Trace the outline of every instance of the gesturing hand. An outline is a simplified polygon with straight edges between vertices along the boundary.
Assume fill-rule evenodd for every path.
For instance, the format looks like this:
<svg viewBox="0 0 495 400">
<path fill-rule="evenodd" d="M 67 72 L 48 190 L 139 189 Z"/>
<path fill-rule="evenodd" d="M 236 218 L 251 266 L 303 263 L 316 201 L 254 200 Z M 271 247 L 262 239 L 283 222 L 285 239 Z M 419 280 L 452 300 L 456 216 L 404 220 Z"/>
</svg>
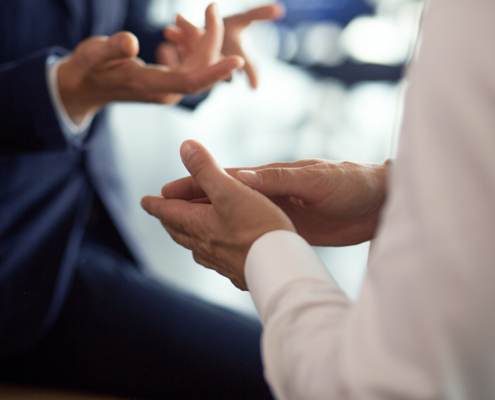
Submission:
<svg viewBox="0 0 495 400">
<path fill-rule="evenodd" d="M 119 32 L 110 37 L 92 37 L 80 43 L 69 58 L 59 66 L 58 81 L 61 98 L 68 113 L 74 122 L 78 123 L 90 112 L 96 112 L 111 101 L 134 101 L 166 104 L 178 102 L 182 98 L 176 94 L 194 94 L 209 88 L 219 81 L 227 79 L 235 69 L 241 68 L 244 64 L 242 58 L 235 56 L 220 59 L 220 51 L 223 41 L 223 23 L 214 7 L 209 7 L 206 14 L 206 30 L 198 47 L 194 49 L 183 64 L 174 69 L 161 65 L 147 65 L 137 57 L 139 50 L 139 44 L 136 37 L 128 32 Z"/>
<path fill-rule="evenodd" d="M 240 36 L 243 30 L 255 21 L 277 19 L 282 17 L 285 11 L 282 5 L 277 4 L 258 7 L 241 14 L 238 14 L 224 19 L 225 33 L 221 50 L 224 57 L 233 56 L 237 56 L 241 57 L 245 60 L 244 69 L 250 81 L 251 87 L 256 88 L 258 84 L 257 72 L 242 48 Z M 190 54 L 194 53 L 207 30 L 198 28 L 189 22 L 181 15 L 177 15 L 175 26 L 167 27 L 164 32 L 166 38 L 176 46 L 174 48 L 169 44 L 163 44 L 158 51 L 158 57 L 163 64 L 171 66 L 179 65 L 187 60 Z"/>
<path fill-rule="evenodd" d="M 181 156 L 199 190 L 206 194 L 210 200 L 210 204 L 195 203 L 172 196 L 175 183 L 163 186 L 162 197 L 147 196 L 142 199 L 142 206 L 149 213 L 160 219 L 164 227 L 176 242 L 193 251 L 193 255 L 196 262 L 216 271 L 230 279 L 235 286 L 243 290 L 247 290 L 244 275 L 244 265 L 247 254 L 253 242 L 265 233 L 279 229 L 295 231 L 291 222 L 282 210 L 261 194 L 228 175 L 216 162 L 209 152 L 199 143 L 192 141 L 185 141 L 181 147 Z"/>
<path fill-rule="evenodd" d="M 343 246 L 357 244 L 371 239 L 375 231 L 381 208 L 385 199 L 387 168 L 385 164 L 363 164 L 344 162 L 334 162 L 322 160 L 304 160 L 291 163 L 279 163 L 248 169 L 228 169 L 227 172 L 268 197 L 288 215 L 300 235 L 313 245 L 326 246 Z M 191 201 L 208 202 L 207 194 L 189 177 L 168 184 L 166 192 L 167 197 L 180 198 Z"/>
</svg>

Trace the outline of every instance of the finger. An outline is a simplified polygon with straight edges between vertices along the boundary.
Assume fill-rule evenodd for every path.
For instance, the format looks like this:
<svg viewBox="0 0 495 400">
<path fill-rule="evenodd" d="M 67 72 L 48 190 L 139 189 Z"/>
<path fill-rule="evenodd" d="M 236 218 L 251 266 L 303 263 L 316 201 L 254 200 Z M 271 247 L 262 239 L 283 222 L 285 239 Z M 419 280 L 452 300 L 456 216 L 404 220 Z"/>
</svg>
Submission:
<svg viewBox="0 0 495 400">
<path fill-rule="evenodd" d="M 255 167 L 239 168 L 227 168 L 226 171 L 227 173 L 236 179 L 238 179 L 237 173 L 242 170 L 256 171 L 268 169 L 273 168 L 299 168 L 307 166 L 314 165 L 318 164 L 322 162 L 321 160 L 313 159 L 305 159 L 292 162 L 282 162 L 272 163 L 260 166 Z"/>
<path fill-rule="evenodd" d="M 234 70 L 241 68 L 244 64 L 244 60 L 236 56 L 226 57 L 215 65 L 186 73 L 165 71 L 156 67 L 148 67 L 144 69 L 141 76 L 143 89 L 145 91 L 167 93 L 195 94 L 210 88 L 217 83 L 227 78 L 232 74 Z"/>
<path fill-rule="evenodd" d="M 225 19 L 225 24 L 242 29 L 248 26 L 251 22 L 259 20 L 272 20 L 282 18 L 285 14 L 285 7 L 281 4 L 273 4 L 275 5 L 270 5 L 258 7 L 241 14 L 234 15 Z"/>
<path fill-rule="evenodd" d="M 189 72 L 189 75 L 195 89 L 195 93 L 209 89 L 219 82 L 230 78 L 235 70 L 242 68 L 244 65 L 244 60 L 238 56 L 229 56 L 231 57 L 226 57 L 214 65 L 198 71 Z"/>
<path fill-rule="evenodd" d="M 258 86 L 258 75 L 256 67 L 244 56 L 245 64 L 243 69 L 245 72 L 249 80 L 250 84 L 250 86 L 255 90 Z"/>
<path fill-rule="evenodd" d="M 194 199 L 190 200 L 191 203 L 200 204 L 211 204 L 211 202 L 209 198 L 207 197 L 202 198 Z"/>
<path fill-rule="evenodd" d="M 119 32 L 108 38 L 100 38 L 99 43 L 90 49 L 92 57 L 96 58 L 100 62 L 105 62 L 117 59 L 136 57 L 139 52 L 139 43 L 137 38 L 131 32 Z"/>
<path fill-rule="evenodd" d="M 180 154 L 184 164 L 200 187 L 201 187 L 210 200 L 212 204 L 219 213 L 223 211 L 224 206 L 234 204 L 242 199 L 249 190 L 226 173 L 224 169 L 220 166 L 209 152 L 199 143 L 192 140 L 187 140 L 181 145 Z"/>
<path fill-rule="evenodd" d="M 303 199 L 307 197 L 309 189 L 309 185 L 314 181 L 306 169 L 302 168 L 270 168 L 255 171 L 249 170 L 241 170 L 236 173 L 242 182 L 267 196 L 291 196 Z"/>
<path fill-rule="evenodd" d="M 162 189 L 162 197 L 169 199 L 176 199 L 189 200 L 205 198 L 206 196 L 204 191 L 192 177 L 186 177 L 169 183 L 165 185 Z"/>
<path fill-rule="evenodd" d="M 174 43 L 175 44 L 182 44 L 187 43 L 187 37 L 184 33 L 179 27 L 175 26 L 171 26 L 166 28 L 165 27 L 164 34 L 165 38 L 169 41 Z"/>
<path fill-rule="evenodd" d="M 207 7 L 205 14 L 205 33 L 202 38 L 198 57 L 204 61 L 206 66 L 216 61 L 220 58 L 224 35 L 224 25 L 219 13 L 218 7 L 214 2 Z"/>
<path fill-rule="evenodd" d="M 268 5 L 255 8 L 248 11 L 244 14 L 245 18 L 250 21 L 263 20 L 272 20 L 281 18 L 285 15 L 286 11 L 282 3 L 277 3 L 279 4 Z"/>
<path fill-rule="evenodd" d="M 194 244 L 193 240 L 190 235 L 184 232 L 166 225 L 164 224 L 164 228 L 174 241 L 185 248 L 189 250 L 193 250 Z"/>
<path fill-rule="evenodd" d="M 162 43 L 157 46 L 156 55 L 156 63 L 167 66 L 173 69 L 180 66 L 180 60 L 179 55 L 177 49 L 174 45 L 167 43 Z"/>
<path fill-rule="evenodd" d="M 249 80 L 250 84 L 250 86 L 254 89 L 256 89 L 258 85 L 258 77 L 257 70 L 253 64 L 251 63 L 249 59 L 245 54 L 242 48 L 238 42 L 235 50 L 234 50 L 229 53 L 234 54 L 235 54 L 242 57 L 243 58 L 245 62 L 243 70 L 244 70 Z"/>
<path fill-rule="evenodd" d="M 186 37 L 190 37 L 192 39 L 196 39 L 202 36 L 202 30 L 191 23 L 179 14 L 177 14 L 176 17 L 176 24 L 183 32 L 186 36 Z"/>
<path fill-rule="evenodd" d="M 212 207 L 204 204 L 194 204 L 181 200 L 169 200 L 159 196 L 145 196 L 141 201 L 141 207 L 151 215 L 159 219 L 164 226 L 186 233 L 191 236 L 197 236 L 200 232 L 199 227 L 209 223 L 209 221 L 202 221 L 208 217 L 208 211 L 203 207 Z"/>
</svg>

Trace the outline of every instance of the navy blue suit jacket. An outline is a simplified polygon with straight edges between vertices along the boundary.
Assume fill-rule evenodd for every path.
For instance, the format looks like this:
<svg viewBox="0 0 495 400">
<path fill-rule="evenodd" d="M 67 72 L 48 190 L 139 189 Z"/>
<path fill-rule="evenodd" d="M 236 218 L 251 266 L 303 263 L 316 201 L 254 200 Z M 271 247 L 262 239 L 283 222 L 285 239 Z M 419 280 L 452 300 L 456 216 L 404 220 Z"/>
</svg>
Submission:
<svg viewBox="0 0 495 400">
<path fill-rule="evenodd" d="M 94 196 L 98 195 L 130 250 L 138 258 L 138 250 L 127 227 L 121 202 L 120 186 L 113 159 L 110 140 L 102 112 L 96 117 L 83 144 L 68 143 L 62 133 L 50 100 L 46 84 L 45 65 L 48 56 L 52 54 L 64 55 L 86 37 L 94 35 L 110 35 L 121 30 L 128 30 L 136 34 L 141 44 L 140 58 L 153 63 L 155 46 L 162 40 L 161 31 L 150 27 L 146 22 L 147 0 L 1 0 L 0 5 L 0 128 L 0 357 L 8 356 L 34 343 L 44 335 L 56 319 L 68 291 Z"/>
</svg>

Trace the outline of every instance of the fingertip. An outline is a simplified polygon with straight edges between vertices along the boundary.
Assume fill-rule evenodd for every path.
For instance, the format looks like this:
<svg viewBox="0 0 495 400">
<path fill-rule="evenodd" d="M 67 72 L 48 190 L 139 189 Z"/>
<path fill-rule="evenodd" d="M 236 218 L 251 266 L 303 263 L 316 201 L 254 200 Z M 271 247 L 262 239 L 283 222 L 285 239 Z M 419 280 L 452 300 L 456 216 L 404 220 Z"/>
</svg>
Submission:
<svg viewBox="0 0 495 400">
<path fill-rule="evenodd" d="M 140 204 L 143 209 L 147 212 L 150 213 L 149 211 L 149 207 L 150 201 L 151 196 L 144 196 L 141 200 Z"/>
<path fill-rule="evenodd" d="M 239 56 L 230 56 L 225 58 L 224 57 L 224 61 L 229 61 L 231 64 L 233 69 L 239 70 L 240 69 L 244 68 L 245 64 L 245 59 Z"/>
<path fill-rule="evenodd" d="M 206 10 L 206 14 L 207 13 L 211 12 L 215 17 L 220 18 L 220 16 L 219 7 L 217 3 L 214 2 L 210 4 L 209 5 Z"/>
<path fill-rule="evenodd" d="M 191 156 L 200 150 L 201 146 L 199 143 L 193 140 L 185 140 L 187 141 L 183 142 L 180 148 L 180 155 L 182 160 L 186 165 L 189 160 Z"/>
<path fill-rule="evenodd" d="M 286 6 L 282 3 L 277 3 L 273 6 L 275 7 L 274 18 L 275 19 L 279 19 L 284 18 L 287 12 Z"/>
<path fill-rule="evenodd" d="M 161 200 L 164 200 L 164 197 L 160 195 L 161 196 L 155 196 L 150 195 L 143 197 L 141 200 L 141 207 L 149 214 L 158 218 L 160 217 L 160 211 L 159 213 L 161 202 Z"/>
<path fill-rule="evenodd" d="M 250 63 L 246 61 L 244 68 L 244 70 L 249 80 L 251 88 L 253 89 L 257 89 L 258 87 L 258 76 L 256 68 Z"/>
<path fill-rule="evenodd" d="M 115 37 L 116 44 L 121 51 L 124 56 L 129 57 L 135 57 L 139 52 L 139 42 L 137 38 L 133 33 L 129 32 L 120 32 L 109 38 L 111 39 Z"/>
<path fill-rule="evenodd" d="M 251 88 L 255 90 L 258 88 L 258 80 L 256 75 L 252 75 L 248 76 L 250 83 Z"/>
<path fill-rule="evenodd" d="M 207 8 L 205 12 L 205 26 L 206 30 L 213 28 L 219 29 L 223 29 L 224 26 L 223 21 L 220 15 L 219 7 L 217 3 L 211 3 Z"/>
<path fill-rule="evenodd" d="M 161 194 L 164 198 L 168 198 L 167 194 L 170 183 L 168 183 L 164 185 L 161 190 Z"/>
</svg>

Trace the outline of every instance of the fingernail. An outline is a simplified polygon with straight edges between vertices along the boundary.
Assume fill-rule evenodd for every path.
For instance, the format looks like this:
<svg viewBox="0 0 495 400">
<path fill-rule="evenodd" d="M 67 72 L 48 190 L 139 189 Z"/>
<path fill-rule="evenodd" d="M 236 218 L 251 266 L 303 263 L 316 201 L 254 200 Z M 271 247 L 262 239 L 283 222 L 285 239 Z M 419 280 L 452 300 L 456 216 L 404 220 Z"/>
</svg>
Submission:
<svg viewBox="0 0 495 400">
<path fill-rule="evenodd" d="M 184 162 L 187 162 L 193 154 L 200 150 L 199 146 L 196 142 L 192 141 L 187 141 L 182 144 L 180 151 L 181 157 Z"/>
<path fill-rule="evenodd" d="M 238 171 L 238 173 L 240 179 L 248 185 L 251 186 L 256 186 L 261 184 L 262 180 L 261 175 L 254 171 L 244 170 Z"/>
</svg>

